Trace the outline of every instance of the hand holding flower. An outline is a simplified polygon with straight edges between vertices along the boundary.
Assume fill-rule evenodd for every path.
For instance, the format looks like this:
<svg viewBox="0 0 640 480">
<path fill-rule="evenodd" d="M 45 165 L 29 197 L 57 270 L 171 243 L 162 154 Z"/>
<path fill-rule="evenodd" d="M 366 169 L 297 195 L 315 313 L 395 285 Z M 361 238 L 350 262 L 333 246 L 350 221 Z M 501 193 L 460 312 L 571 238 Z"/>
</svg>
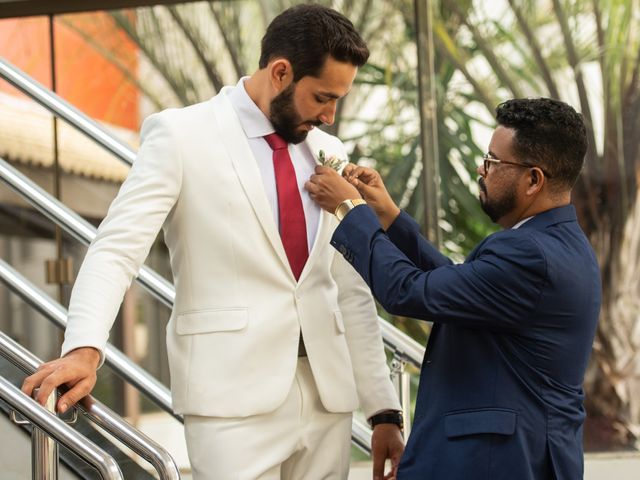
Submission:
<svg viewBox="0 0 640 480">
<path fill-rule="evenodd" d="M 357 189 L 352 185 L 336 171 L 329 167 L 320 165 L 315 167 L 315 172 L 305 184 L 305 188 L 309 193 L 311 198 L 322 208 L 330 213 L 334 213 L 337 206 L 345 200 L 361 198 L 361 196 Z"/>
<path fill-rule="evenodd" d="M 386 188 L 379 173 L 375 170 L 371 168 L 348 164 L 343 170 L 342 176 L 352 185 L 357 188 L 362 197 L 375 212 L 381 224 L 385 230 L 393 223 L 400 213 L 400 210 L 394 202 Z"/>
</svg>

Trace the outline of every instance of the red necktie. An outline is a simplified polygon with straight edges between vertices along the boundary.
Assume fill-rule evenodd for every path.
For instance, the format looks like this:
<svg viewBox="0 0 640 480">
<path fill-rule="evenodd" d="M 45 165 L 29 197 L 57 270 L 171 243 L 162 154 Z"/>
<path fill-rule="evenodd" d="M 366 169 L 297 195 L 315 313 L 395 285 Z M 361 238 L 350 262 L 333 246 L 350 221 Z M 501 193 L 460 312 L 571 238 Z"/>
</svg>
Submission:
<svg viewBox="0 0 640 480">
<path fill-rule="evenodd" d="M 282 242 L 294 276 L 298 280 L 308 257 L 308 249 L 306 223 L 302 202 L 299 191 L 295 171 L 288 150 L 288 143 L 277 134 L 273 133 L 264 137 L 273 151 L 273 160 L 278 201 L 279 221 L 279 228 Z"/>
</svg>

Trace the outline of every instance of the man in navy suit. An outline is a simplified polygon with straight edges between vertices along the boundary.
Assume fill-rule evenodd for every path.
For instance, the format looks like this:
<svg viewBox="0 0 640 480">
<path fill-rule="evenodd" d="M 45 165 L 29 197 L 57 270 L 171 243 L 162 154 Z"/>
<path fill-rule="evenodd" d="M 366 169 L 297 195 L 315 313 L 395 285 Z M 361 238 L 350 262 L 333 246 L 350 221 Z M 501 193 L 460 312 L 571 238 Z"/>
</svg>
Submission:
<svg viewBox="0 0 640 480">
<path fill-rule="evenodd" d="M 323 208 L 335 212 L 341 221 L 331 241 L 367 282 L 380 304 L 391 313 L 434 322 L 424 359 L 412 432 L 398 470 L 398 479 L 516 479 L 577 479 L 583 476 L 582 425 L 585 417 L 582 385 L 599 314 L 601 295 L 599 270 L 593 250 L 577 222 L 575 209 L 570 203 L 571 190 L 581 169 L 588 142 L 582 117 L 568 105 L 553 99 L 513 99 L 497 107 L 497 124 L 488 151 L 478 169 L 481 207 L 503 230 L 487 237 L 474 249 L 463 264 L 454 264 L 419 234 L 419 225 L 393 203 L 377 171 L 351 165 L 342 176 L 321 166 L 305 187 Z"/>
</svg>

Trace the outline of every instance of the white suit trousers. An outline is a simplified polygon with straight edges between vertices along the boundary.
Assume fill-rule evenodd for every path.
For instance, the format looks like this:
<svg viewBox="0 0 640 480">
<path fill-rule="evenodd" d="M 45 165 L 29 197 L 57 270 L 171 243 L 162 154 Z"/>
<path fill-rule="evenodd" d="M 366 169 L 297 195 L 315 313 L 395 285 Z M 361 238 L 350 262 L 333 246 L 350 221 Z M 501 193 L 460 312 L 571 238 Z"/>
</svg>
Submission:
<svg viewBox="0 0 640 480">
<path fill-rule="evenodd" d="M 350 463 L 351 413 L 330 413 L 322 406 L 307 358 L 300 356 L 292 387 L 284 403 L 274 412 L 242 418 L 228 418 L 208 417 L 185 415 L 185 433 L 194 480 L 343 480 L 347 478 Z M 260 395 L 260 391 L 247 391 L 246 395 Z"/>
</svg>

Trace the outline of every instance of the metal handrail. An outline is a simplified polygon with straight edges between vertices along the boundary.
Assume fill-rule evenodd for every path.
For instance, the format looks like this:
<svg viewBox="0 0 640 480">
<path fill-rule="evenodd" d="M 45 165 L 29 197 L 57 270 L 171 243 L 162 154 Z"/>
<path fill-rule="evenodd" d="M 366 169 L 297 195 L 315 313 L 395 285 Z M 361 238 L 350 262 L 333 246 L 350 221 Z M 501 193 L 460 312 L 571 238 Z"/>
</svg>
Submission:
<svg viewBox="0 0 640 480">
<path fill-rule="evenodd" d="M 411 364 L 420 370 L 425 352 L 425 347 L 384 319 L 378 317 L 384 344 L 399 359 Z"/>
<path fill-rule="evenodd" d="M 12 408 L 33 424 L 45 432 L 58 442 L 68 448 L 89 464 L 98 470 L 102 478 L 108 480 L 123 479 L 122 473 L 116 461 L 104 451 L 68 425 L 56 416 L 38 404 L 5 379 L 0 376 L 0 397 Z"/>
<path fill-rule="evenodd" d="M 171 395 L 169 389 L 112 345 L 107 343 L 105 350 L 105 362 L 126 380 L 150 398 L 161 408 L 182 422 L 182 416 L 174 413 L 171 404 Z M 0 258 L 0 278 L 10 289 L 21 297 L 29 304 L 60 328 L 65 329 L 67 321 L 67 310 L 58 303 L 53 300 L 44 292 L 28 280 L 3 260 Z"/>
<path fill-rule="evenodd" d="M 54 114 L 64 120 L 129 165 L 133 164 L 136 154 L 131 148 L 114 138 L 113 135 L 75 107 L 5 60 L 0 57 L 0 76 Z M 12 188 L 23 195 L 43 214 L 60 225 L 70 234 L 85 244 L 89 244 L 95 236 L 95 228 L 39 187 L 15 177 L 3 167 L 2 177 Z M 399 353 L 404 360 L 420 368 L 424 354 L 424 348 L 414 340 L 378 316 L 385 344 L 393 351 Z M 172 285 L 152 270 L 143 266 L 140 271 L 137 280 L 153 295 L 171 308 L 175 297 L 175 291 Z M 29 183 L 36 187 L 40 192 L 30 189 Z M 26 195 L 28 190 L 32 195 Z"/>
<path fill-rule="evenodd" d="M 172 410 L 170 391 L 147 372 L 127 357 L 119 350 L 108 343 L 105 349 L 105 363 L 111 367 L 118 374 L 145 394 L 155 404 L 178 420 L 183 423 L 183 417 Z M 52 299 L 3 260 L 0 258 L 0 280 L 25 301 L 57 326 L 64 329 L 66 325 L 67 310 Z M 353 441 L 362 449 L 368 448 L 365 452 L 370 453 L 371 439 L 371 430 L 360 421 L 354 418 L 353 422 L 352 437 Z"/>
<path fill-rule="evenodd" d="M 365 454 L 370 456 L 372 452 L 371 439 L 372 431 L 366 424 L 359 420 L 354 416 L 352 423 L 352 443 L 360 450 Z"/>
<path fill-rule="evenodd" d="M 63 119 L 100 145 L 118 157 L 131 165 L 135 159 L 135 153 L 127 146 L 116 138 L 103 127 L 69 103 L 20 70 L 5 59 L 0 56 L 0 76 L 15 87 L 49 110 L 55 115 Z"/>
<path fill-rule="evenodd" d="M 121 417 L 91 396 L 87 396 L 75 406 L 80 408 L 92 422 L 98 425 L 111 434 L 132 450 L 150 463 L 158 473 L 160 480 L 175 480 L 181 478 L 178 469 L 172 457 L 163 447 L 124 421 Z M 26 349 L 14 341 L 4 333 L 0 332 L 0 354 L 27 374 L 32 374 L 43 362 Z"/>
<path fill-rule="evenodd" d="M 97 229 L 12 166 L 5 160 L 0 157 L 0 177 L 8 186 L 25 199 L 34 207 L 47 218 L 61 227 L 74 238 L 85 245 L 89 245 L 96 235 Z M 172 284 L 148 267 L 142 266 L 139 271 L 137 281 L 163 303 L 171 308 L 176 294 Z"/>
</svg>

